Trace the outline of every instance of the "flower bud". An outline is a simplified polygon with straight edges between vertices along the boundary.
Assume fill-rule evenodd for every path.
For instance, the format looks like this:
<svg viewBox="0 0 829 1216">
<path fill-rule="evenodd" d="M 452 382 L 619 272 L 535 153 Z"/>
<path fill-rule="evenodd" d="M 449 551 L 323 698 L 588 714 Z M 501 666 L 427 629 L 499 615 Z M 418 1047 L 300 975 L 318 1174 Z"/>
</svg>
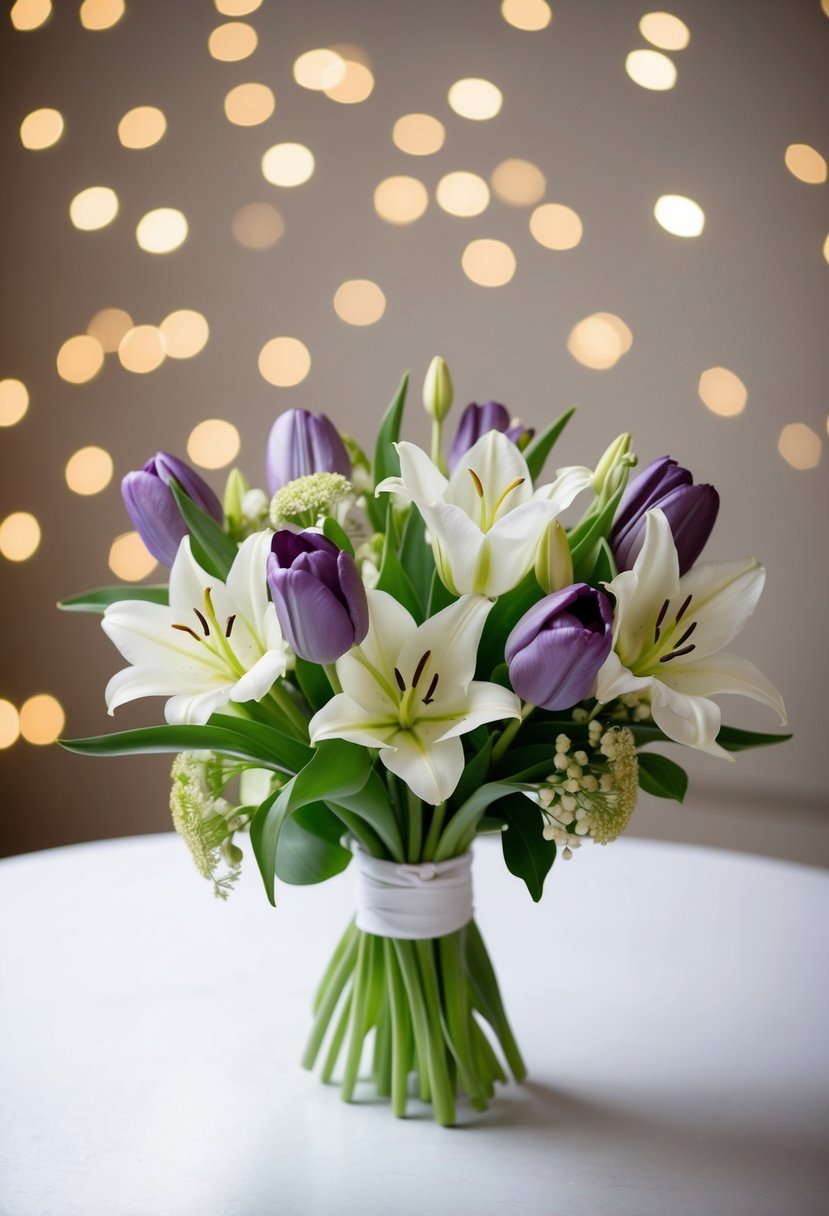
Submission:
<svg viewBox="0 0 829 1216">
<path fill-rule="evenodd" d="M 291 409 L 279 416 L 273 425 L 268 439 L 266 457 L 266 477 L 271 496 L 291 481 L 320 472 L 339 473 L 348 479 L 351 471 L 351 463 L 345 446 L 333 423 L 323 414 L 315 415 L 305 409 Z"/>
<path fill-rule="evenodd" d="M 321 533 L 306 531 L 299 534 L 280 529 L 273 537 L 267 569 L 267 576 L 277 614 L 284 636 L 299 657 L 318 664 L 331 664 L 366 637 L 369 622 L 366 593 L 353 556 L 339 549 Z"/>
<path fill-rule="evenodd" d="M 447 364 L 441 356 L 435 356 L 431 361 L 424 380 L 423 389 L 423 402 L 426 412 L 436 421 L 441 422 L 447 415 L 451 407 L 453 399 L 453 385 Z"/>
<path fill-rule="evenodd" d="M 493 430 L 503 433 L 523 451 L 533 437 L 534 431 L 516 422 L 512 423 L 508 412 L 502 404 L 490 400 L 481 405 L 470 403 L 463 412 L 448 456 L 448 469 L 451 474 L 466 452 L 484 435 Z"/>
<path fill-rule="evenodd" d="M 180 544 L 188 529 L 176 503 L 169 483 L 174 478 L 189 498 L 201 509 L 220 524 L 224 522 L 222 506 L 214 492 L 198 474 L 184 462 L 169 453 L 158 452 L 140 470 L 128 473 L 122 480 L 121 487 L 124 504 L 132 522 L 148 549 L 157 560 L 168 566 L 172 565 Z"/>
<path fill-rule="evenodd" d="M 541 540 L 535 564 L 535 574 L 540 587 L 547 595 L 572 585 L 573 580 L 573 564 L 566 532 L 559 520 L 553 520 L 548 526 Z"/>
<path fill-rule="evenodd" d="M 631 437 L 629 433 L 622 433 L 609 445 L 596 466 L 591 484 L 595 494 L 606 502 L 619 488 L 626 469 L 636 463 L 636 456 L 630 452 Z"/>
<path fill-rule="evenodd" d="M 615 560 L 620 570 L 631 569 L 644 541 L 647 512 L 657 507 L 664 512 L 672 532 L 678 558 L 680 576 L 688 571 L 701 553 L 716 521 L 719 504 L 719 495 L 713 486 L 705 484 L 694 485 L 692 474 L 667 456 L 653 462 L 630 482 L 622 498 L 613 526 L 610 540 Z"/>
<path fill-rule="evenodd" d="M 243 508 L 243 500 L 250 487 L 246 478 L 238 467 L 234 467 L 228 475 L 223 496 L 223 510 L 230 530 L 233 535 L 241 531 L 244 517 Z"/>
<path fill-rule="evenodd" d="M 574 584 L 546 597 L 526 612 L 507 638 L 505 656 L 513 689 L 524 700 L 543 709 L 555 711 L 569 709 L 590 694 L 598 671 L 609 654 L 612 644 L 613 614 L 609 598 L 603 592 L 583 583 Z"/>
</svg>

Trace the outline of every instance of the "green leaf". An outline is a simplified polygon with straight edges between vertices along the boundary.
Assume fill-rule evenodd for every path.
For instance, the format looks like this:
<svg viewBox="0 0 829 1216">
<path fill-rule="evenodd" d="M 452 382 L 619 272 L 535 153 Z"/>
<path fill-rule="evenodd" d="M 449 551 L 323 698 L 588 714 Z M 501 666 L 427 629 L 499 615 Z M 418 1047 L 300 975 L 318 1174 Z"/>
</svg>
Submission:
<svg viewBox="0 0 829 1216">
<path fill-rule="evenodd" d="M 177 504 L 191 535 L 191 548 L 196 561 L 210 574 L 224 581 L 238 552 L 238 547 L 228 534 L 223 531 L 213 518 L 201 510 L 186 494 L 178 482 L 173 477 L 169 484 Z"/>
<path fill-rule="evenodd" d="M 356 815 L 372 829 L 394 859 L 400 861 L 404 860 L 403 847 L 399 824 L 389 801 L 389 796 L 385 783 L 377 772 L 373 771 L 364 785 L 354 794 L 341 794 L 327 799 L 334 809 L 341 808 Z"/>
<path fill-rule="evenodd" d="M 209 720 L 208 725 L 226 729 L 242 735 L 264 755 L 281 763 L 283 767 L 282 771 L 297 772 L 307 764 L 313 753 L 313 749 L 308 745 L 278 730 L 268 721 L 252 721 L 222 713 L 214 713 Z M 251 703 L 245 703 L 246 709 Z"/>
<path fill-rule="evenodd" d="M 722 725 L 716 740 L 724 749 L 733 752 L 771 745 L 784 742 L 792 738 L 792 734 L 771 734 L 742 730 Z"/>
<path fill-rule="evenodd" d="M 248 761 L 258 766 L 278 772 L 292 772 L 296 770 L 283 758 L 288 752 L 294 759 L 300 755 L 299 748 L 304 753 L 310 751 L 302 745 L 281 735 L 277 737 L 286 744 L 281 758 L 277 751 L 283 750 L 281 741 L 278 749 L 269 738 L 268 746 L 264 746 L 260 737 L 250 729 L 259 725 L 238 720 L 233 719 L 234 729 L 216 725 L 173 725 L 141 728 L 94 737 L 57 741 L 66 750 L 79 754 L 102 756 L 171 753 L 206 750 Z"/>
<path fill-rule="evenodd" d="M 279 838 L 279 847 L 276 859 L 276 877 L 291 885 L 310 885 L 325 881 L 344 870 L 352 859 L 351 851 L 339 844 L 344 831 L 342 824 L 323 802 L 316 802 L 300 808 L 283 823 Z"/>
<path fill-rule="evenodd" d="M 365 786 L 371 771 L 371 761 L 367 750 L 337 739 L 320 743 L 306 766 L 282 788 L 263 802 L 250 824 L 250 837 L 270 903 L 275 906 L 274 886 L 279 838 L 285 820 L 298 809 L 308 804 L 356 794 Z"/>
<path fill-rule="evenodd" d="M 538 807 L 521 793 L 505 799 L 499 806 L 499 812 L 507 826 L 501 835 L 503 853 L 506 864 L 511 873 L 524 881 L 533 900 L 537 902 L 541 899 L 544 881 L 556 857 L 556 847 L 554 842 L 545 840 L 543 836 L 543 819 Z"/>
<path fill-rule="evenodd" d="M 524 452 L 524 457 L 527 463 L 533 482 L 538 478 L 549 454 L 563 430 L 575 412 L 576 407 L 571 407 L 539 435 L 534 438 Z"/>
<path fill-rule="evenodd" d="M 431 546 L 426 542 L 424 521 L 417 510 L 412 508 L 405 523 L 399 547 L 400 560 L 416 591 L 424 614 L 428 607 L 433 577 L 435 572 L 435 563 Z"/>
<path fill-rule="evenodd" d="M 608 583 L 615 577 L 618 572 L 608 540 L 603 537 L 598 543 L 596 550 L 596 556 L 592 571 L 584 580 L 592 586 L 597 586 L 601 583 Z"/>
<path fill-rule="evenodd" d="M 310 708 L 315 712 L 322 708 L 332 697 L 332 689 L 324 670 L 320 665 L 309 662 L 297 656 L 294 675 L 297 683 Z"/>
<path fill-rule="evenodd" d="M 329 516 L 324 519 L 323 528 L 323 535 L 338 547 L 337 548 L 348 553 L 353 557 L 354 555 L 354 548 L 349 538 L 343 528 L 336 520 Z"/>
<path fill-rule="evenodd" d="M 166 605 L 168 601 L 168 589 L 166 585 L 114 585 L 101 587 L 58 601 L 57 606 L 60 610 L 102 614 L 107 607 L 114 603 L 126 600 L 138 600 Z"/>
<path fill-rule="evenodd" d="M 423 609 L 417 592 L 401 563 L 397 550 L 397 535 L 392 504 L 390 500 L 387 505 L 385 540 L 376 589 L 387 592 L 407 609 L 419 625 L 423 619 Z"/>
<path fill-rule="evenodd" d="M 399 438 L 408 385 L 408 373 L 405 373 L 395 394 L 383 418 L 377 437 L 374 460 L 374 487 L 389 476 L 399 476 L 400 470 L 399 459 L 393 445 Z M 376 529 L 382 531 L 385 517 L 386 505 L 372 495 L 368 502 L 369 513 Z"/>
<path fill-rule="evenodd" d="M 484 784 L 489 768 L 491 753 L 494 737 L 488 733 L 483 747 L 479 750 L 475 750 L 465 766 L 458 784 L 451 799 L 451 804 L 461 806 L 474 792 L 478 788 Z"/>
<path fill-rule="evenodd" d="M 496 600 L 486 620 L 478 652 L 477 679 L 489 679 L 491 672 L 504 663 L 504 650 L 507 637 L 524 613 L 544 596 L 532 569 L 516 587 Z"/>
<path fill-rule="evenodd" d="M 435 853 L 435 861 L 441 861 L 464 852 L 474 838 L 479 821 L 490 805 L 522 789 L 521 779 L 525 776 L 531 776 L 533 769 L 528 773 L 517 773 L 508 780 L 487 783 L 475 791 L 452 816 L 443 831 Z"/>
<path fill-rule="evenodd" d="M 594 515 L 589 515 L 577 525 L 568 536 L 574 572 L 574 582 L 586 581 L 598 559 L 600 542 L 609 535 L 615 515 L 624 492 L 625 480 L 601 511 Z"/>
<path fill-rule="evenodd" d="M 681 803 L 687 791 L 688 779 L 686 772 L 676 763 L 664 756 L 652 753 L 642 753 L 638 756 L 639 768 L 638 784 L 644 791 L 657 797 L 673 799 Z"/>
</svg>

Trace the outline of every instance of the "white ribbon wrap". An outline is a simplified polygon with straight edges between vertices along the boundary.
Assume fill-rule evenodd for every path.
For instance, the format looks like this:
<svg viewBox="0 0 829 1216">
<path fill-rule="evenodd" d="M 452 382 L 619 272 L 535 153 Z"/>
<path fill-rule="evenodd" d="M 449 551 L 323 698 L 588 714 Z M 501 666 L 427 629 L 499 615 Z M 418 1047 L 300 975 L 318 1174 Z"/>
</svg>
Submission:
<svg viewBox="0 0 829 1216">
<path fill-rule="evenodd" d="M 378 936 L 411 940 L 423 940 L 444 936 L 460 929 L 471 920 L 473 914 L 471 852 L 442 862 L 413 864 L 393 862 L 372 857 L 354 844 L 354 851 L 357 874 L 356 901 L 356 925 L 361 930 Z"/>
</svg>

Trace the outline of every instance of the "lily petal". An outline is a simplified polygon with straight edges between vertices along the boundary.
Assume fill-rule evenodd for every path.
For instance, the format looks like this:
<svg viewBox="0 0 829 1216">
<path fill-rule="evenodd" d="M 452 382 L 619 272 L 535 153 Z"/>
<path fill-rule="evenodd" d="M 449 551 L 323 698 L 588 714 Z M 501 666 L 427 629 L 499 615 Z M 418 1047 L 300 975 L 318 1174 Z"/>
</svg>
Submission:
<svg viewBox="0 0 829 1216">
<path fill-rule="evenodd" d="M 720 693 L 742 694 L 767 705 L 779 714 L 781 725 L 787 724 L 785 706 L 779 692 L 761 671 L 750 661 L 731 653 L 719 653 L 715 657 L 680 666 L 681 660 L 676 660 L 676 667 L 672 662 L 662 677 L 662 681 L 671 688 L 683 694 L 704 697 Z"/>
<path fill-rule="evenodd" d="M 384 701 L 381 696 L 384 685 L 388 686 L 397 658 L 407 639 L 417 631 L 417 625 L 406 609 L 388 593 L 368 589 L 367 598 L 370 623 L 368 633 L 359 648 L 359 655 L 353 649 L 336 661 L 336 671 L 344 691 L 356 701 L 367 706 L 386 705 L 390 700 L 396 704 L 396 695 L 390 687 Z"/>
<path fill-rule="evenodd" d="M 447 480 L 422 449 L 411 443 L 402 441 L 394 444 L 400 460 L 401 476 L 385 478 L 376 488 L 375 495 L 385 492 L 394 493 L 419 505 L 427 505 L 443 498 L 448 484 Z"/>
<path fill-rule="evenodd" d="M 715 742 L 721 723 L 721 715 L 719 705 L 700 696 L 686 695 L 654 679 L 651 684 L 651 708 L 654 721 L 667 736 L 677 742 L 728 760 L 733 760 L 733 756 Z"/>
<path fill-rule="evenodd" d="M 679 591 L 678 562 L 671 529 L 662 510 L 654 509 L 647 514 L 645 541 L 633 569 L 619 574 L 606 586 L 616 599 L 614 641 L 623 663 L 630 663 L 653 642 L 654 605 L 675 598 Z"/>
<path fill-rule="evenodd" d="M 400 728 L 396 720 L 390 721 L 382 716 L 372 720 L 365 707 L 343 692 L 336 695 L 318 711 L 309 724 L 310 741 L 313 746 L 324 739 L 340 739 L 368 747 L 386 747 L 391 737 Z"/>
<path fill-rule="evenodd" d="M 434 741 L 441 742 L 472 730 L 478 726 L 508 718 L 521 718 L 521 704 L 519 698 L 510 690 L 490 682 L 472 681 L 467 688 L 464 703 L 453 710 L 451 705 L 442 705 L 440 719 L 435 719 L 435 725 L 443 724 L 448 727 Z M 457 719 L 453 724 L 445 720 L 453 715 Z M 418 726 L 432 724 L 428 718 Z"/>
<path fill-rule="evenodd" d="M 605 704 L 627 693 L 640 692 L 650 687 L 653 682 L 651 677 L 638 677 L 622 664 L 617 654 L 612 649 L 596 676 L 596 698 L 600 703 Z"/>
<path fill-rule="evenodd" d="M 219 687 L 194 695 L 177 695 L 169 699 L 165 706 L 165 720 L 172 725 L 204 725 L 215 710 L 226 704 L 229 699 L 230 685 L 223 687 Z"/>
<path fill-rule="evenodd" d="M 694 567 L 680 580 L 680 595 L 693 595 L 692 605 L 689 611 L 698 624 L 694 639 L 696 646 L 695 658 L 703 658 L 716 652 L 729 643 L 742 628 L 752 614 L 761 594 L 765 580 L 765 569 L 755 558 L 723 562 L 704 562 Z"/>
<path fill-rule="evenodd" d="M 459 507 L 473 520 L 480 514 L 482 498 L 470 473 L 472 469 L 482 491 L 487 511 L 496 518 L 518 506 L 532 496 L 532 482 L 526 461 L 515 444 L 499 431 L 490 429 L 466 452 L 453 473 L 445 492 L 445 501 Z M 509 486 L 515 486 L 503 499 L 496 513 L 495 507 Z"/>
<path fill-rule="evenodd" d="M 553 503 L 557 514 L 569 507 L 578 495 L 590 486 L 593 478 L 593 471 L 583 466 L 566 466 L 556 471 L 556 477 L 555 481 L 540 487 L 535 491 L 535 497 L 544 499 Z"/>
<path fill-rule="evenodd" d="M 400 650 L 396 664 L 407 686 L 411 684 L 414 672 L 419 670 L 418 686 L 425 695 L 434 674 L 438 673 L 440 682 L 436 695 L 440 696 L 441 688 L 458 688 L 463 694 L 474 677 L 479 641 L 492 604 L 484 596 L 466 595 L 427 620 Z M 429 656 L 425 665 L 421 666 L 422 657 L 428 652 Z"/>
<path fill-rule="evenodd" d="M 415 795 L 431 805 L 436 805 L 446 800 L 456 787 L 463 771 L 464 763 L 463 746 L 459 738 L 450 738 L 443 742 L 432 743 L 428 746 L 411 731 L 399 729 L 390 742 L 394 745 L 385 747 L 380 753 L 380 759 L 389 770 L 403 779 Z"/>
</svg>

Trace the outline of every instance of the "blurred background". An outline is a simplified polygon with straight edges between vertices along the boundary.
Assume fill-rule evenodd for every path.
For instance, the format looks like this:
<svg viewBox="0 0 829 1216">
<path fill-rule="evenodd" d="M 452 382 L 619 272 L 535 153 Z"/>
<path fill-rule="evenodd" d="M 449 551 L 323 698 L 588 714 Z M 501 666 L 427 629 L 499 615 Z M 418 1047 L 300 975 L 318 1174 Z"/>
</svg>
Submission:
<svg viewBox="0 0 829 1216">
<path fill-rule="evenodd" d="M 108 582 L 165 581 L 123 512 L 118 482 L 160 448 L 188 458 L 220 492 L 234 463 L 262 485 L 264 443 L 276 414 L 295 405 L 323 412 L 367 445 L 404 368 L 414 373 L 406 437 L 426 440 L 418 388 L 431 355 L 444 354 L 454 375 L 457 405 L 494 398 L 536 427 L 575 404 L 579 407 L 555 454 L 559 464 L 593 463 L 618 431 L 631 430 L 642 464 L 667 452 L 720 490 L 723 506 L 705 557 L 759 556 L 769 569 L 765 596 L 734 649 L 757 662 L 787 699 L 794 742 L 725 762 L 672 750 L 692 774 L 684 807 L 642 797 L 631 831 L 829 864 L 829 812 L 822 709 L 827 681 L 827 288 L 829 284 L 829 3 L 825 0 L 671 0 L 670 13 L 650 12 L 644 0 L 458 0 L 395 5 L 375 0 L 83 0 L 16 0 L 2 24 L 3 285 L 0 336 L 0 569 L 4 647 L 0 675 L 0 777 L 3 853 L 168 828 L 169 757 L 91 760 L 62 753 L 53 739 L 162 721 L 162 702 L 140 702 L 106 717 L 104 683 L 123 663 L 93 617 L 57 613 L 56 599 Z M 743 699 L 724 698 L 724 720 L 752 729 L 776 730 L 773 714 Z"/>
</svg>

